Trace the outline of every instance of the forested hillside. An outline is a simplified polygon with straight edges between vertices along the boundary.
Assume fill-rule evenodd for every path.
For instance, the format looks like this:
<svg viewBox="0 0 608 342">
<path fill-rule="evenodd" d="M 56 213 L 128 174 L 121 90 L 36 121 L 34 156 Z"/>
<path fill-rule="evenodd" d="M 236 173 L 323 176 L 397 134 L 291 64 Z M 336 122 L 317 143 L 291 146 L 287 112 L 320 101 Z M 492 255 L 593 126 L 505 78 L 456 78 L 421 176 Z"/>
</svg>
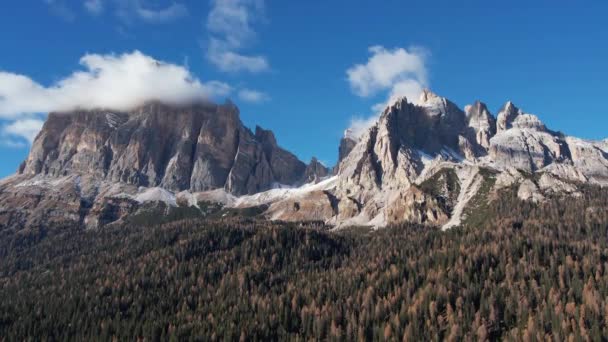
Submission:
<svg viewBox="0 0 608 342">
<path fill-rule="evenodd" d="M 323 232 L 309 227 L 247 219 L 178 221 L 157 226 L 120 226 L 88 231 L 67 227 L 22 231 L 3 230 L 0 235 L 0 340 L 147 340 L 283 340 L 287 339 L 374 340 L 491 340 L 608 340 L 608 191 L 588 187 L 580 198 L 555 197 L 539 205 L 519 201 L 514 192 L 508 192 L 477 212 L 487 219 L 472 216 L 470 227 L 446 231 L 409 225 L 391 227 L 374 232 L 362 227 L 335 232 Z"/>
</svg>

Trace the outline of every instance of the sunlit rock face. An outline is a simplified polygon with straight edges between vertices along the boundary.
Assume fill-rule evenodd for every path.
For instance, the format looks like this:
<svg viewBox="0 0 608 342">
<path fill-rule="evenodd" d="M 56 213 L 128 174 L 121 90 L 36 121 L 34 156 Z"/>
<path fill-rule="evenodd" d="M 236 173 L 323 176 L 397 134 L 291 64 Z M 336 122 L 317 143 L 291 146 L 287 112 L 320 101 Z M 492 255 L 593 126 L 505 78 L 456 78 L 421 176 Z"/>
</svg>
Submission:
<svg viewBox="0 0 608 342">
<path fill-rule="evenodd" d="M 487 200 L 497 192 L 515 186 L 521 199 L 541 202 L 549 192 L 576 194 L 577 183 L 586 182 L 601 185 L 608 185 L 607 155 L 604 142 L 591 142 L 566 136 L 548 129 L 537 116 L 525 113 L 510 102 L 506 103 L 495 118 L 483 102 L 478 101 L 462 110 L 448 100 L 429 91 L 424 91 L 416 105 L 402 98 L 387 106 L 375 124 L 361 136 L 341 143 L 340 161 L 336 171 L 336 181 L 325 190 L 332 194 L 335 213 L 327 209 L 325 221 L 339 225 L 366 224 L 377 226 L 405 221 L 449 227 L 462 223 L 471 203 Z M 431 180 L 436 181 L 445 170 L 452 170 L 451 185 L 440 193 L 431 193 L 420 185 Z M 317 197 L 328 209 L 333 204 Z M 302 217 L 303 213 L 301 208 L 296 217 Z"/>
<path fill-rule="evenodd" d="M 490 140 L 496 133 L 496 120 L 489 111 L 484 103 L 477 101 L 474 104 L 465 108 L 467 118 L 467 122 L 469 130 L 469 135 L 486 153 L 490 146 Z"/>
</svg>

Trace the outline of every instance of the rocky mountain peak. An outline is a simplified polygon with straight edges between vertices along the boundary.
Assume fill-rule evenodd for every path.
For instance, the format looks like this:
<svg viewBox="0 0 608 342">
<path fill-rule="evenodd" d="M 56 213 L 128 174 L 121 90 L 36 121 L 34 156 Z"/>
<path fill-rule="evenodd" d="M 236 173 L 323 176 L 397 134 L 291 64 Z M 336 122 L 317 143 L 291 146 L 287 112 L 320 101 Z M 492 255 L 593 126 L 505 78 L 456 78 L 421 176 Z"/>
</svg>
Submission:
<svg viewBox="0 0 608 342">
<path fill-rule="evenodd" d="M 307 166 L 290 153 L 280 148 L 273 133 L 257 126 L 255 135 L 240 122 L 238 107 L 229 102 L 223 105 L 204 103 L 181 106 L 170 105 L 159 102 L 149 102 L 128 112 L 102 110 L 76 111 L 65 113 L 51 113 L 38 137 L 33 143 L 30 154 L 21 169 L 23 174 L 57 177 L 64 175 L 82 175 L 93 176 L 100 180 L 149 187 L 158 186 L 174 191 L 202 191 L 223 188 L 234 194 L 254 193 L 268 189 L 276 182 L 284 184 L 294 184 L 301 181 Z"/>
<path fill-rule="evenodd" d="M 303 183 L 317 183 L 329 175 L 330 171 L 324 164 L 319 161 L 316 157 L 312 157 L 311 160 L 307 166 L 304 176 Z"/>
<path fill-rule="evenodd" d="M 523 112 L 518 108 L 509 100 L 501 109 L 497 117 L 497 132 L 501 132 L 506 130 L 512 127 L 512 123 L 518 115 L 523 114 Z"/>
<path fill-rule="evenodd" d="M 435 101 L 440 101 L 442 98 L 427 88 L 424 88 L 419 98 L 419 102 L 420 104 L 424 104 Z"/>
<path fill-rule="evenodd" d="M 348 128 L 343 133 L 343 139 L 347 139 L 355 141 L 358 140 L 358 137 L 356 137 L 352 129 Z"/>
<path fill-rule="evenodd" d="M 357 144 L 358 138 L 355 137 L 350 129 L 347 129 L 339 143 L 338 164 L 350 153 L 356 144 Z"/>
<path fill-rule="evenodd" d="M 536 115 L 530 114 L 520 114 L 512 121 L 511 125 L 513 128 L 524 129 L 531 129 L 541 131 L 546 131 L 546 128 L 544 124 Z"/>
<path fill-rule="evenodd" d="M 490 140 L 496 133 L 496 120 L 492 114 L 488 110 L 486 105 L 483 102 L 477 101 L 473 104 L 465 107 L 469 132 L 469 137 L 484 149 L 487 151 L 490 145 Z"/>
<path fill-rule="evenodd" d="M 472 104 L 474 105 L 469 105 L 465 106 L 465 112 L 467 115 L 467 117 L 475 116 L 478 117 L 482 117 L 491 116 L 486 104 L 478 100 L 477 100 Z"/>
<path fill-rule="evenodd" d="M 256 124 L 255 131 L 255 136 L 257 140 L 264 144 L 271 146 L 277 146 L 277 143 L 276 138 L 273 132 L 269 130 L 266 130 L 261 127 L 257 125 Z"/>
</svg>

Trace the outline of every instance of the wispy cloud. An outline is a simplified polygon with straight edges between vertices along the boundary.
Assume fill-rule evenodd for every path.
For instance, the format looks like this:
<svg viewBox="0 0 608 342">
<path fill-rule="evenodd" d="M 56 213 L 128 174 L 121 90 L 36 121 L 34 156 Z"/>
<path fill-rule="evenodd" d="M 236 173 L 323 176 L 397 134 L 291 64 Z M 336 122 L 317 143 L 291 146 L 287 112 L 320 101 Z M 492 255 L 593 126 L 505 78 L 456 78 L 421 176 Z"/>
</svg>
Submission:
<svg viewBox="0 0 608 342">
<path fill-rule="evenodd" d="M 0 131 L 0 136 L 2 136 L 4 142 L 10 145 L 12 141 L 12 147 L 20 147 L 19 140 L 24 140 L 31 144 L 41 129 L 44 123 L 42 119 L 29 118 L 27 119 L 23 119 L 17 120 L 3 126 Z"/>
<path fill-rule="evenodd" d="M 147 22 L 154 23 L 161 23 L 170 22 L 183 17 L 187 16 L 189 13 L 187 8 L 185 5 L 178 3 L 172 3 L 169 7 L 155 9 L 150 7 L 146 7 L 141 1 L 136 1 L 134 9 L 139 18 Z"/>
<path fill-rule="evenodd" d="M 264 15 L 264 0 L 211 0 L 211 10 L 207 19 L 207 29 L 209 34 L 206 54 L 209 61 L 224 72 L 235 72 L 244 71 L 255 73 L 269 70 L 270 66 L 266 57 L 261 55 L 246 55 L 238 52 L 252 44 L 256 37 L 256 33 L 253 27 Z"/>
<path fill-rule="evenodd" d="M 49 7 L 51 13 L 69 22 L 74 21 L 76 17 L 75 12 L 62 0 L 43 0 Z"/>
<path fill-rule="evenodd" d="M 345 134 L 349 134 L 347 135 L 354 138 L 359 138 L 371 127 L 377 122 L 379 116 L 376 113 L 371 116 L 366 117 L 364 116 L 354 116 L 351 118 L 349 126 Z"/>
<path fill-rule="evenodd" d="M 99 15 L 103 13 L 104 9 L 104 3 L 100 0 L 86 0 L 83 5 L 86 11 L 93 15 Z"/>
<path fill-rule="evenodd" d="M 28 146 L 25 142 L 4 137 L 0 137 L 0 146 L 5 147 L 18 149 L 16 148 L 24 148 Z"/>
<path fill-rule="evenodd" d="M 216 81 L 204 83 L 191 74 L 184 66 L 163 62 L 136 51 L 120 55 L 110 55 L 88 54 L 81 58 L 80 62 L 84 69 L 75 72 L 47 88 L 26 76 L 8 72 L 0 72 L 0 118 L 16 120 L 33 113 L 47 113 L 53 111 L 65 111 L 80 108 L 86 109 L 97 108 L 128 109 L 150 100 L 157 100 L 173 104 L 179 104 L 205 100 L 216 97 L 224 97 L 233 90 L 229 85 Z"/>
<path fill-rule="evenodd" d="M 245 88 L 246 89 L 242 89 L 238 92 L 238 96 L 240 100 L 251 103 L 260 103 L 265 102 L 270 100 L 269 96 L 263 92 Z"/>
<path fill-rule="evenodd" d="M 168 23 L 189 15 L 190 13 L 187 7 L 180 2 L 173 2 L 169 5 L 161 6 L 152 5 L 149 0 L 115 0 L 111 1 L 105 0 L 98 0 L 102 5 L 106 3 L 112 4 L 116 15 L 123 23 L 128 25 L 138 22 L 143 22 L 151 24 L 161 24 Z"/>
<path fill-rule="evenodd" d="M 366 117 L 356 117 L 351 120 L 350 130 L 353 136 L 360 136 L 377 121 L 381 112 L 386 106 L 399 98 L 406 97 L 409 102 L 416 103 L 424 88 L 428 86 L 428 75 L 426 63 L 429 54 L 425 49 L 417 47 L 407 49 L 403 48 L 387 49 L 381 46 L 374 46 L 369 48 L 371 55 L 366 64 L 357 64 L 346 71 L 348 82 L 354 94 L 361 97 L 368 97 L 386 92 L 387 100 L 376 104 L 372 108 L 373 115 Z"/>
<path fill-rule="evenodd" d="M 106 10 L 111 11 L 124 23 L 129 24 L 139 21 L 154 24 L 168 23 L 189 15 L 189 11 L 187 7 L 180 2 L 171 2 L 170 4 L 163 6 L 154 5 L 148 0 L 79 0 L 79 2 L 87 13 L 97 16 L 103 14 Z M 77 12 L 71 7 L 67 5 L 73 1 L 63 0 L 43 0 L 49 7 L 52 13 L 62 18 L 67 21 L 74 21 L 77 16 Z"/>
</svg>

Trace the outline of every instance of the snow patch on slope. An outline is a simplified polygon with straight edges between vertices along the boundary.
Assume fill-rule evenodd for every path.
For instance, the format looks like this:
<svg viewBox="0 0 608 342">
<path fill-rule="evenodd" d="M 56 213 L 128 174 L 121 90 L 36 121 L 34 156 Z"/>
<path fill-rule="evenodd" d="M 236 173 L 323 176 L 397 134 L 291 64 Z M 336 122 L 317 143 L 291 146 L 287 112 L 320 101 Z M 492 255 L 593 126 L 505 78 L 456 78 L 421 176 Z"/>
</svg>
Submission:
<svg viewBox="0 0 608 342">
<path fill-rule="evenodd" d="M 171 192 L 162 188 L 158 187 L 154 187 L 146 189 L 142 192 L 134 196 L 134 200 L 140 203 L 153 202 L 162 202 L 170 206 L 177 207 L 176 196 Z"/>
<path fill-rule="evenodd" d="M 124 120 L 118 114 L 110 112 L 107 112 L 105 115 L 107 123 L 110 128 L 114 129 L 118 127 L 124 123 Z"/>
<path fill-rule="evenodd" d="M 79 176 L 66 176 L 58 178 L 51 178 L 39 175 L 32 178 L 17 184 L 16 187 L 37 187 L 49 189 L 55 188 L 63 185 L 70 182 L 75 182 Z"/>
<path fill-rule="evenodd" d="M 272 203 L 284 199 L 298 197 L 314 191 L 325 190 L 334 187 L 337 181 L 337 176 L 331 176 L 333 177 L 326 178 L 318 183 L 309 183 L 297 188 L 281 188 L 273 189 L 263 192 L 251 195 L 243 196 L 236 199 L 233 205 L 235 207 L 249 207 Z"/>
<path fill-rule="evenodd" d="M 458 177 L 461 185 L 461 189 L 457 198 L 457 202 L 453 209 L 451 217 L 447 223 L 443 225 L 442 230 L 447 230 L 462 224 L 463 214 L 469 202 L 478 192 L 483 181 L 483 177 L 479 173 L 479 168 L 475 167 L 471 167 L 469 168 L 465 168 L 456 171 Z"/>
<path fill-rule="evenodd" d="M 600 142 L 599 141 L 599 146 L 604 152 L 608 153 L 608 139 L 606 139 L 604 140 Z"/>
<path fill-rule="evenodd" d="M 202 202 L 207 202 L 220 203 L 226 206 L 233 206 L 237 199 L 238 198 L 229 193 L 225 189 L 222 188 L 209 191 L 198 193 L 195 194 L 197 201 Z"/>
<path fill-rule="evenodd" d="M 424 166 L 424 168 L 427 168 L 432 163 L 435 158 L 432 156 L 421 150 L 416 150 L 420 158 L 420 159 Z"/>
</svg>

